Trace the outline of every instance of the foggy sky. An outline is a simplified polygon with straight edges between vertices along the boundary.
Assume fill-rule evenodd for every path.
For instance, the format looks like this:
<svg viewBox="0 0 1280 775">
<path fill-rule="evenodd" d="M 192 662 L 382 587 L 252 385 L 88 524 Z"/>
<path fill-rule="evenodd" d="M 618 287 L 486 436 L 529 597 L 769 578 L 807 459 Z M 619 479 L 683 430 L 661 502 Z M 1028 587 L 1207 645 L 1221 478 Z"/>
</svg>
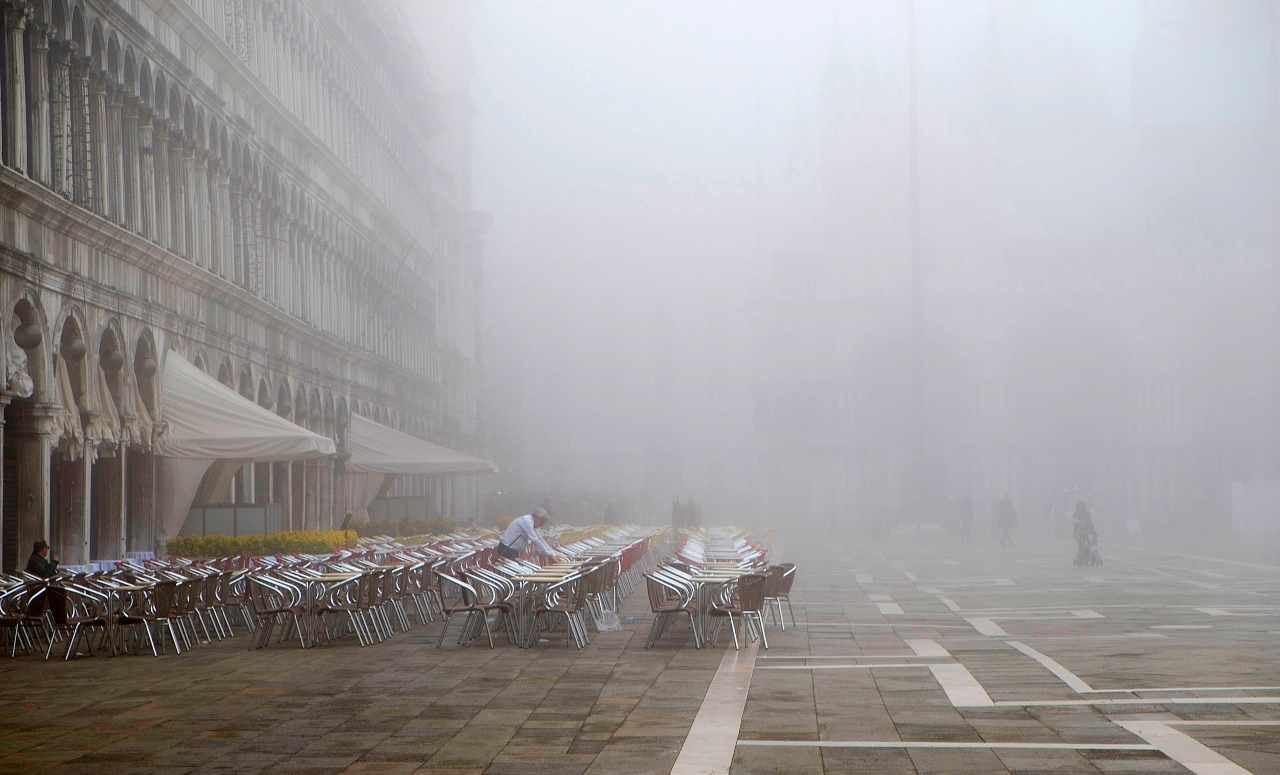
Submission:
<svg viewBox="0 0 1280 775">
<path fill-rule="evenodd" d="M 507 472 L 494 486 L 539 499 L 595 494 L 634 501 L 655 520 L 674 496 L 696 495 L 719 522 L 749 522 L 784 511 L 818 523 L 897 518 L 919 498 L 989 500 L 1005 493 L 1040 511 L 1068 490 L 1097 502 L 1111 519 L 1151 518 L 1191 499 L 1229 515 L 1232 483 L 1276 477 L 1276 289 L 1276 11 L 1262 0 L 916 3 L 920 328 L 912 328 L 909 175 L 908 3 L 513 3 L 494 0 L 471 7 L 474 206 L 491 215 L 484 269 L 485 434 L 490 453 Z M 922 385 L 912 389 L 917 352 Z"/>
</svg>

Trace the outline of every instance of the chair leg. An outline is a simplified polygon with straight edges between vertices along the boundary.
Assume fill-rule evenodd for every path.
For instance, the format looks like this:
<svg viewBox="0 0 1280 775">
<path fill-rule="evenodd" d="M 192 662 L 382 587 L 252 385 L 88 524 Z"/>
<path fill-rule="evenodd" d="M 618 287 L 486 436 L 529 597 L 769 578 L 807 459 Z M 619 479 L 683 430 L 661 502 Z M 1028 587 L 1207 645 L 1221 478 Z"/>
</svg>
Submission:
<svg viewBox="0 0 1280 775">
<path fill-rule="evenodd" d="M 437 645 L 437 648 L 441 648 L 447 633 L 448 628 L 451 618 L 451 612 L 445 612 L 445 618 Z"/>
<path fill-rule="evenodd" d="M 740 644 L 737 633 L 736 627 L 732 613 L 728 613 L 727 615 L 733 636 L 735 650 L 740 650 Z"/>
</svg>

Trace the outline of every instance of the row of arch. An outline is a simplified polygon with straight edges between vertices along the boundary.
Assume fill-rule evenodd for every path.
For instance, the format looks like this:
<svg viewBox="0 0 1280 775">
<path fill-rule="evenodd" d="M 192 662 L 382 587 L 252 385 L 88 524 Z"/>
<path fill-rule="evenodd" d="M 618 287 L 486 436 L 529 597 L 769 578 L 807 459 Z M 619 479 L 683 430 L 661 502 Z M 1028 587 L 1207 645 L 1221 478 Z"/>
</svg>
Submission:
<svg viewBox="0 0 1280 775">
<path fill-rule="evenodd" d="M 99 411 L 91 382 L 93 369 L 100 366 L 107 377 L 115 409 L 123 417 L 134 417 L 139 408 L 130 401 L 136 397 L 155 420 L 160 421 L 161 376 L 164 368 L 164 347 L 150 328 L 144 328 L 130 341 L 119 318 L 113 317 L 91 329 L 83 311 L 74 304 L 64 305 L 53 323 L 48 322 L 36 294 L 24 293 L 12 307 L 5 343 L 22 349 L 34 391 L 30 399 L 41 405 L 59 401 L 55 363 L 66 365 L 77 404 L 83 411 Z M 284 374 L 272 374 L 250 362 L 239 362 L 228 354 L 217 354 L 196 345 L 175 342 L 177 349 L 202 370 L 216 377 L 221 383 L 294 423 L 331 438 L 343 448 L 351 412 L 410 433 L 425 430 L 425 418 L 410 418 L 386 405 L 360 399 L 351 399 L 328 388 L 308 384 Z"/>
<path fill-rule="evenodd" d="M 282 310 L 348 342 L 424 375 L 432 368 L 427 337 L 407 334 L 433 331 L 434 309 L 417 301 L 429 287 L 412 279 L 419 262 L 395 259 L 401 252 L 348 221 L 275 161 L 239 120 L 207 105 L 202 87 L 186 90 L 161 62 L 147 57 L 79 2 L 38 0 L 28 6 L 12 5 L 3 18 L 3 132 L 4 163 L 99 215 L 232 282 Z"/>
</svg>

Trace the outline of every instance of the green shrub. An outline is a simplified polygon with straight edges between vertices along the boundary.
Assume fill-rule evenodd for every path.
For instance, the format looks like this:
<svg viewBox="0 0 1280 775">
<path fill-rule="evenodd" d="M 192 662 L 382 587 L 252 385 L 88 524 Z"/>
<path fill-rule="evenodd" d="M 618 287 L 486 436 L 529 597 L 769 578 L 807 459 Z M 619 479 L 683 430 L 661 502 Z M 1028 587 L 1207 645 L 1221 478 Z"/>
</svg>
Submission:
<svg viewBox="0 0 1280 775">
<path fill-rule="evenodd" d="M 355 545 L 358 536 L 354 530 L 334 530 L 330 531 L 300 531 L 234 536 L 216 534 L 199 536 L 182 536 L 171 539 L 166 543 L 169 555 L 199 558 L 246 555 L 264 555 L 297 553 L 322 554 Z"/>
</svg>

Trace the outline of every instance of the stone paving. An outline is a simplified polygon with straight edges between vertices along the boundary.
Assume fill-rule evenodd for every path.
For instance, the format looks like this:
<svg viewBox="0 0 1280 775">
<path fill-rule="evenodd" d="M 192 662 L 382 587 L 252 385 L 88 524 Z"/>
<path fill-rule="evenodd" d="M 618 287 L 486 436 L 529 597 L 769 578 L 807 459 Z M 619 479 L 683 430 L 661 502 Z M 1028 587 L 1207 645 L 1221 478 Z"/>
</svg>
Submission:
<svg viewBox="0 0 1280 775">
<path fill-rule="evenodd" d="M 770 648 L 743 651 L 754 666 L 736 737 L 720 754 L 731 773 L 1280 773 L 1280 566 L 1145 552 L 1115 553 L 1103 569 L 1073 569 L 1066 548 L 1053 552 L 975 546 L 968 563 L 923 542 L 860 552 L 806 552 L 794 598 L 799 626 L 770 630 Z M 642 648 L 648 625 L 642 593 L 629 601 L 624 631 L 595 635 L 592 646 L 580 652 L 558 640 L 532 649 L 433 646 L 438 625 L 421 627 L 367 650 L 348 642 L 305 651 L 291 645 L 249 652 L 245 638 L 175 657 L 81 658 L 68 663 L 0 659 L 0 773 L 248 772 L 509 773 L 669 773 L 682 749 L 706 742 L 688 734 L 726 654 L 727 631 L 718 648 L 694 650 L 677 630 L 656 650 Z"/>
</svg>

